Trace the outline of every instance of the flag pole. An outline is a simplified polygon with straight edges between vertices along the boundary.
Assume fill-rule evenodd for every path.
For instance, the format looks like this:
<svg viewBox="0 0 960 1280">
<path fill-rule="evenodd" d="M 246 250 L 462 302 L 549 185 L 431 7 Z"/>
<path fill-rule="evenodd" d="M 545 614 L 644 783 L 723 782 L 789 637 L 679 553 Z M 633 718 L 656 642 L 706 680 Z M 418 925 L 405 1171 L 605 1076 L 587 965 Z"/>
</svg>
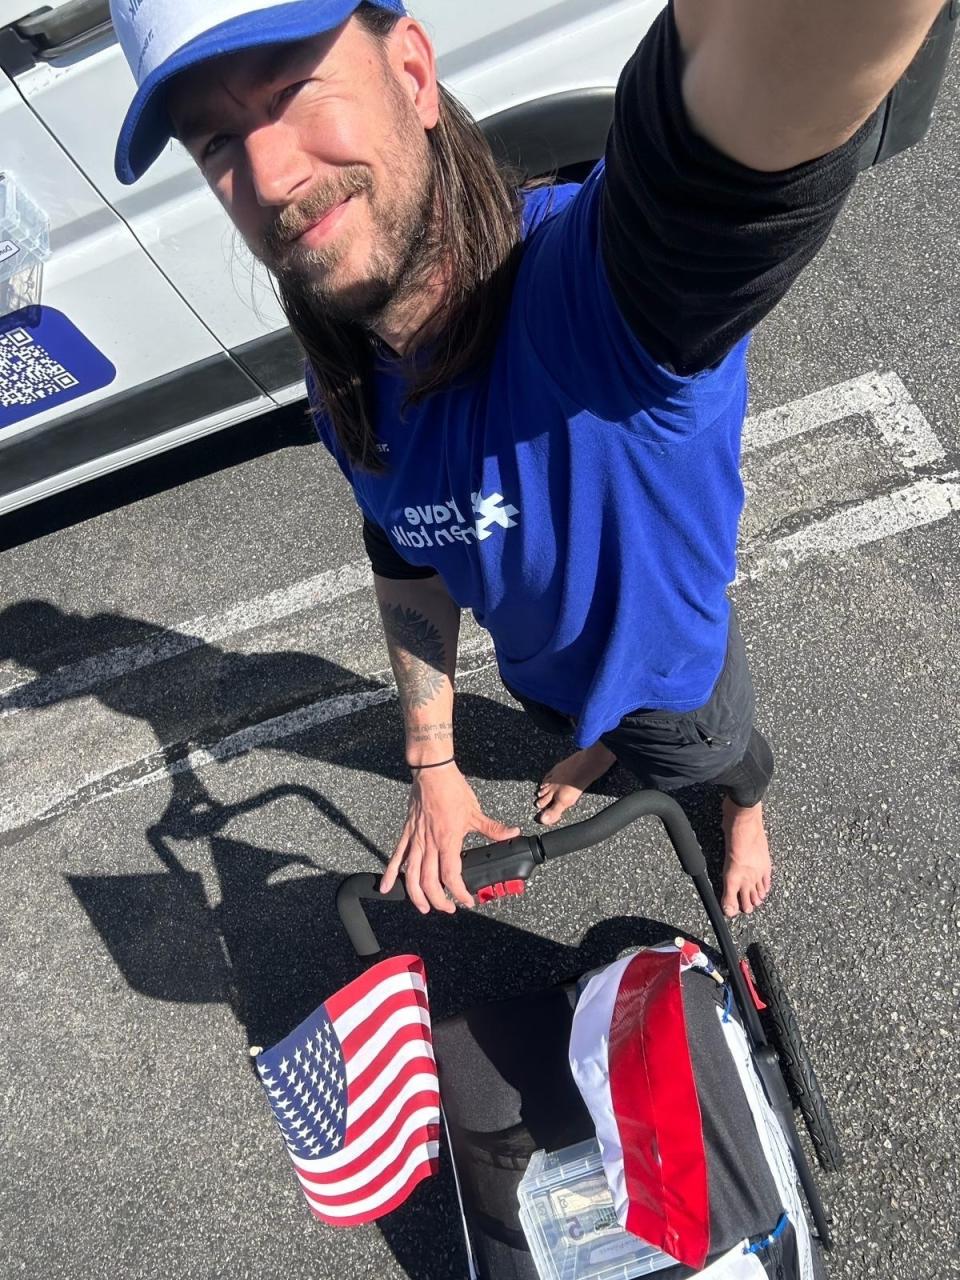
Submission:
<svg viewBox="0 0 960 1280">
<path fill-rule="evenodd" d="M 455 1184 L 465 1240 L 469 1271 L 469 1280 L 479 1280 L 474 1257 L 465 1214 L 464 1205 L 459 1179 L 453 1154 L 453 1147 L 445 1111 L 441 1105 L 441 1112 L 450 1152 Z"/>
</svg>

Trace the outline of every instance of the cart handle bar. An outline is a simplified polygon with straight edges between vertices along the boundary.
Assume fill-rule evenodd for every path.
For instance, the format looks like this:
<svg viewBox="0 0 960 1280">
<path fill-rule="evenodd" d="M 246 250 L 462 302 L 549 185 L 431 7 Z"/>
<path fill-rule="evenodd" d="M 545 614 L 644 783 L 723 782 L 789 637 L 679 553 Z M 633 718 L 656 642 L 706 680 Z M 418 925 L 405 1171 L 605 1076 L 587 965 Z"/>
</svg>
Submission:
<svg viewBox="0 0 960 1280">
<path fill-rule="evenodd" d="M 685 873 L 697 881 L 706 877 L 706 865 L 703 853 L 686 816 L 676 801 L 667 794 L 651 790 L 636 791 L 615 802 L 594 816 L 559 830 L 474 848 L 463 854 L 462 873 L 467 888 L 474 893 L 489 886 L 519 881 L 526 882 L 543 862 L 580 851 L 607 840 L 641 817 L 656 816 L 661 820 Z M 379 876 L 359 874 L 347 878 L 338 889 L 337 908 L 343 925 L 358 957 L 368 959 L 380 954 L 381 948 L 364 911 L 363 901 L 404 901 L 407 895 L 400 880 L 387 895 L 379 892 Z"/>
</svg>

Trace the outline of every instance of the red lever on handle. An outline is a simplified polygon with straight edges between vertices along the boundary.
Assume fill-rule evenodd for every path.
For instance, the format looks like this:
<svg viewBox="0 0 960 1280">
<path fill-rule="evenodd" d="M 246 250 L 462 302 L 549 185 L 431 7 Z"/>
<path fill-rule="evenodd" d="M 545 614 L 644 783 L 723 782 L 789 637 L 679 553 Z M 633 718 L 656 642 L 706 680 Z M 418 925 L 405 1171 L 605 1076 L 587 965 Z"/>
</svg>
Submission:
<svg viewBox="0 0 960 1280">
<path fill-rule="evenodd" d="M 526 885 L 523 880 L 514 880 L 483 887 L 478 891 L 477 896 L 480 905 L 487 905 L 496 900 L 511 896 L 520 896 L 525 893 Z"/>
</svg>

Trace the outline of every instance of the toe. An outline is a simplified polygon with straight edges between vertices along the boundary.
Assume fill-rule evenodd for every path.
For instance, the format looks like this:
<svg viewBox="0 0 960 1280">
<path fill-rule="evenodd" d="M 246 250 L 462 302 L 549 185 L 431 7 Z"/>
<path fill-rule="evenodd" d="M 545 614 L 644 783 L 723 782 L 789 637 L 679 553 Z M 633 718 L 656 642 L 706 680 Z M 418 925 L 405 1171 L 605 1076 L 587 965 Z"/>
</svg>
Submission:
<svg viewBox="0 0 960 1280">
<path fill-rule="evenodd" d="M 736 891 L 732 886 L 728 884 L 722 900 L 722 909 L 725 916 L 730 919 L 734 918 L 740 913 L 740 909 Z"/>
<path fill-rule="evenodd" d="M 539 823 L 546 825 L 555 825 L 570 806 L 563 787 L 549 787 L 538 800 L 538 811 L 536 819 Z"/>
<path fill-rule="evenodd" d="M 540 823 L 547 826 L 554 825 L 558 822 L 563 812 L 562 806 L 556 801 L 541 809 L 537 815 L 536 820 Z"/>
</svg>

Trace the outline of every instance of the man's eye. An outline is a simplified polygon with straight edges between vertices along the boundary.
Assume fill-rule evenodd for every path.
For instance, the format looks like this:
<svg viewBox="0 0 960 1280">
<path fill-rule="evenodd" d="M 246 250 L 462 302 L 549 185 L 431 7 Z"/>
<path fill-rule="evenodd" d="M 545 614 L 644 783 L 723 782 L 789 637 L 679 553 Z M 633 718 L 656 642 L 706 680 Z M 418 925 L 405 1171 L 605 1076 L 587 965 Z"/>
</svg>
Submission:
<svg viewBox="0 0 960 1280">
<path fill-rule="evenodd" d="M 201 151 L 201 159 L 206 162 L 218 153 L 229 140 L 228 135 L 220 134 L 211 138 L 203 147 Z"/>
<path fill-rule="evenodd" d="M 278 94 L 277 99 L 279 105 L 291 99 L 302 88 L 309 82 L 301 81 L 292 84 L 286 87 Z"/>
</svg>

